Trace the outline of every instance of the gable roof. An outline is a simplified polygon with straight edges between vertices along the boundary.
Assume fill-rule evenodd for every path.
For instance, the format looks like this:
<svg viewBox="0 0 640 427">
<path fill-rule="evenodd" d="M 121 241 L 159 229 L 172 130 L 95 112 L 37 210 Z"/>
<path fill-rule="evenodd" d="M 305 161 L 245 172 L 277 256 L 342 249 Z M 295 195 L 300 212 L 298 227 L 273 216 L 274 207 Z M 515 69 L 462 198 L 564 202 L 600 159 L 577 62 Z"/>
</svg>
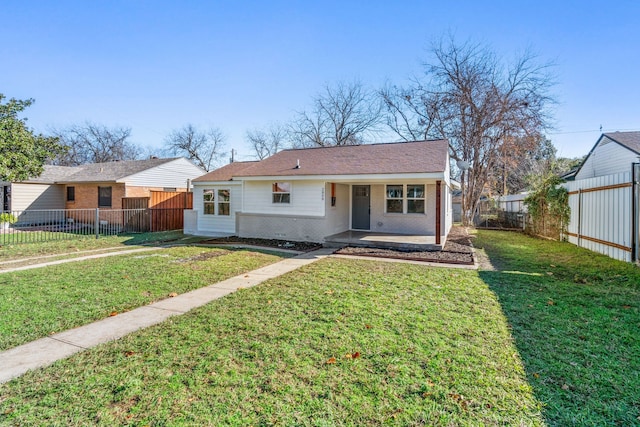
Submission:
<svg viewBox="0 0 640 427">
<path fill-rule="evenodd" d="M 604 133 L 603 136 L 604 136 L 636 153 L 636 154 L 640 154 L 640 131 L 633 131 L 631 132 L 622 132 Z M 602 138 L 602 137 L 598 140 L 598 144 Z"/>
<path fill-rule="evenodd" d="M 181 157 L 175 158 L 164 158 L 166 159 L 155 158 L 143 160 L 119 161 L 88 164 L 70 167 L 68 166 L 44 165 L 43 171 L 40 176 L 23 181 L 26 183 L 36 183 L 51 184 L 103 182 L 116 182 L 130 176 L 164 164 L 172 162 L 182 158 Z"/>
<path fill-rule="evenodd" d="M 49 165 L 44 165 L 42 173 L 37 177 L 29 179 L 23 182 L 34 183 L 53 184 L 60 180 L 64 180 L 78 171 L 76 167 L 59 166 Z"/>
<path fill-rule="evenodd" d="M 270 157 L 232 172 L 232 177 L 289 176 L 314 176 L 380 174 L 422 173 L 442 173 L 448 168 L 448 140 L 428 140 L 409 142 L 323 147 L 300 149 L 290 149 L 281 151 Z"/>
<path fill-rule="evenodd" d="M 100 182 L 115 182 L 124 178 L 149 169 L 177 160 L 180 158 L 154 159 L 108 162 L 100 163 L 88 164 L 75 167 L 76 172 L 71 175 L 57 181 L 61 183 Z"/>
<path fill-rule="evenodd" d="M 585 157 L 581 164 L 575 170 L 568 173 L 564 176 L 562 178 L 568 181 L 576 180 L 574 179 L 582 169 L 597 147 L 601 145 L 602 140 L 606 138 L 628 149 L 636 154 L 640 155 L 640 131 L 621 132 L 618 131 L 614 132 L 601 134 L 596 143 Z"/>
<path fill-rule="evenodd" d="M 231 163 L 219 168 L 193 180 L 193 182 L 225 181 L 231 181 L 233 177 L 240 173 L 244 170 L 258 163 L 258 161 L 245 161 L 243 162 L 235 162 Z"/>
</svg>

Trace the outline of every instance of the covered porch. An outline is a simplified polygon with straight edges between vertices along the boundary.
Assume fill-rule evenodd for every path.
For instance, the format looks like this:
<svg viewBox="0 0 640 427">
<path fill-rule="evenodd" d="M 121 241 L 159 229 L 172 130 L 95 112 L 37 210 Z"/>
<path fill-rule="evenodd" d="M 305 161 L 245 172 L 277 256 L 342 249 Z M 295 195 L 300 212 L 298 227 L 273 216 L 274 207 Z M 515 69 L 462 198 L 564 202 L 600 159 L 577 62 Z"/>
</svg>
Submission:
<svg viewBox="0 0 640 427">
<path fill-rule="evenodd" d="M 329 247 L 357 246 L 362 247 L 371 247 L 418 251 L 435 251 L 442 250 L 443 244 L 436 244 L 436 237 L 432 235 L 408 234 L 380 232 L 354 230 L 350 230 L 325 237 L 324 246 Z"/>
</svg>

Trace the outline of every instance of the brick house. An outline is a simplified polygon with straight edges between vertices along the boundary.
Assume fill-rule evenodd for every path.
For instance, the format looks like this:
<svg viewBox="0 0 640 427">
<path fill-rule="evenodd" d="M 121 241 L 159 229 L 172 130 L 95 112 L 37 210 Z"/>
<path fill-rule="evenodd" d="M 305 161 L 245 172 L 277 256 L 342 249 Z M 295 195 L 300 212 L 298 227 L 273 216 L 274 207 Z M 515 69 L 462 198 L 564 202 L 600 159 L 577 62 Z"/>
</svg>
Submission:
<svg viewBox="0 0 640 427">
<path fill-rule="evenodd" d="M 4 211 L 45 210 L 58 209 L 122 209 L 122 198 L 139 197 L 149 197 L 151 191 L 187 191 L 188 181 L 202 175 L 204 171 L 184 158 L 155 159 L 124 161 L 90 164 L 73 167 L 55 166 L 46 165 L 41 176 L 23 182 L 11 183 L 0 183 L 0 197 Z"/>
</svg>

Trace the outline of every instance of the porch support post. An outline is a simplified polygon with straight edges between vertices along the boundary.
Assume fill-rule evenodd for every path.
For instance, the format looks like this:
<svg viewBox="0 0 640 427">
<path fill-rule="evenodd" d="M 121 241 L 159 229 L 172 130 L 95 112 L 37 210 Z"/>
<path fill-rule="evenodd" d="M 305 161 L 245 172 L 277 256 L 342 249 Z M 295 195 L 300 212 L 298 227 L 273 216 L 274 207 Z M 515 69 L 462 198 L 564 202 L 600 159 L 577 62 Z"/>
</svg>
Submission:
<svg viewBox="0 0 640 427">
<path fill-rule="evenodd" d="M 441 203 L 442 205 L 441 196 L 441 182 L 439 179 L 436 183 L 436 216 L 435 231 L 436 237 L 435 235 L 436 244 L 441 244 L 441 218 L 442 208 Z"/>
</svg>

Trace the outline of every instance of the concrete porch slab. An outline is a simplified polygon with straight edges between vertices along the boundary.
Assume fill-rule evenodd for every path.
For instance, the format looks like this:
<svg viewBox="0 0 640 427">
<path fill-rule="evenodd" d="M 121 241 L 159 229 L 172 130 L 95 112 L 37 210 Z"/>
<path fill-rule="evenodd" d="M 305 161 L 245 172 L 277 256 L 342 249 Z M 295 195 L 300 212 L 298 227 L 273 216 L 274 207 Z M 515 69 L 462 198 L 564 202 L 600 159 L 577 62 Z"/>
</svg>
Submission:
<svg viewBox="0 0 640 427">
<path fill-rule="evenodd" d="M 351 230 L 325 237 L 325 247 L 332 247 L 351 246 L 385 248 L 415 250 L 433 251 L 442 249 L 443 245 L 435 243 L 435 236 L 411 234 L 384 233 L 364 231 L 357 231 Z"/>
</svg>

